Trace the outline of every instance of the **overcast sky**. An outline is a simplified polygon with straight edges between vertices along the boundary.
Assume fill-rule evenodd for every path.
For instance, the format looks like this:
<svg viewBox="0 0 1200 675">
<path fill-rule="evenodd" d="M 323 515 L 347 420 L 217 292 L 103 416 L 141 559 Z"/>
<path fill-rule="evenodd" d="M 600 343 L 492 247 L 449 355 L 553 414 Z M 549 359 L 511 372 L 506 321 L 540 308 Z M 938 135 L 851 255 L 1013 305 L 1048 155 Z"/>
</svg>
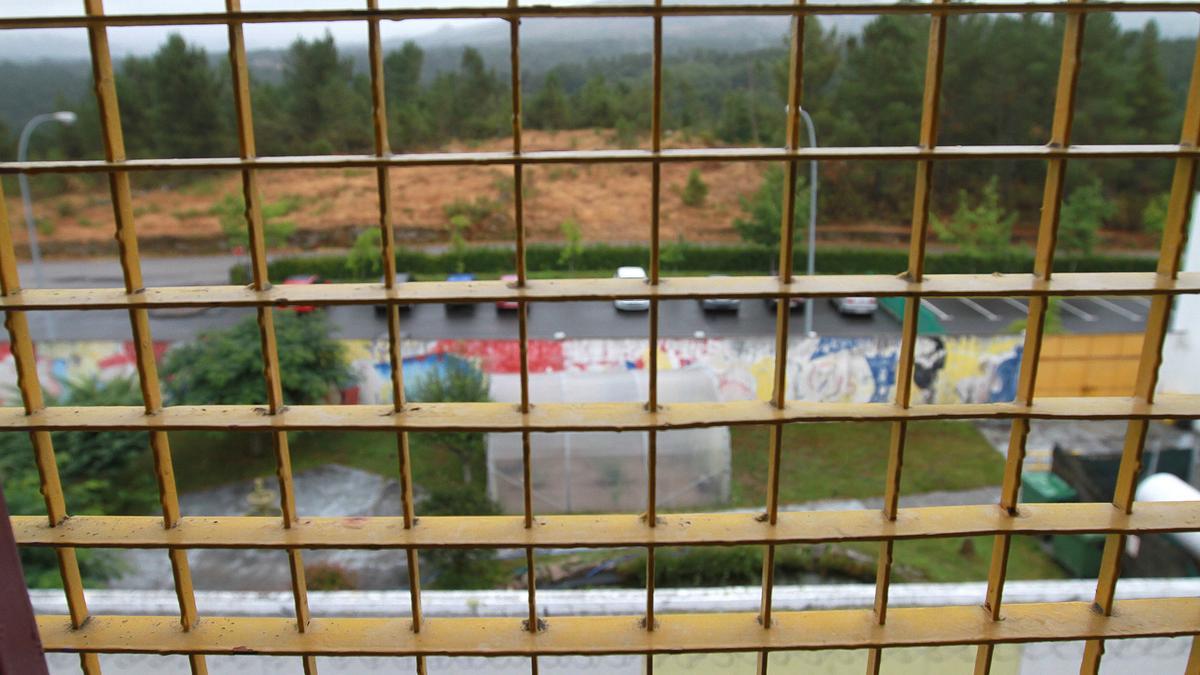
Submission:
<svg viewBox="0 0 1200 675">
<path fill-rule="evenodd" d="M 86 57 L 86 35 L 82 29 L 8 31 L 1 35 L 0 58 Z M 285 47 L 298 36 L 318 37 L 328 30 L 340 44 L 366 43 L 366 28 L 363 22 L 346 21 L 329 23 L 251 24 L 245 27 L 248 49 Z M 112 51 L 118 55 L 150 53 L 160 44 L 166 31 L 180 32 L 187 39 L 211 50 L 227 48 L 227 38 L 223 25 L 203 26 L 124 28 L 109 29 Z M 113 14 L 223 11 L 224 0 L 105 0 L 106 11 Z M 0 0 L 0 16 L 81 15 L 83 0 Z M 1198 22 L 1195 14 L 1126 14 L 1121 17 L 1126 28 L 1138 26 L 1151 18 L 1157 20 L 1164 36 L 1171 37 L 1196 34 Z M 367 0 L 242 0 L 243 9 L 249 11 L 297 9 L 363 8 Z M 385 39 L 406 38 L 467 24 L 478 24 L 482 21 L 411 20 L 402 22 L 383 22 L 382 31 Z M 379 0 L 382 8 L 445 6 L 503 6 L 506 0 Z M 588 4 L 588 0 L 522 0 L 529 4 Z M 635 4 L 650 0 L 618 0 Z M 727 0 L 750 3 L 755 0 Z"/>
</svg>

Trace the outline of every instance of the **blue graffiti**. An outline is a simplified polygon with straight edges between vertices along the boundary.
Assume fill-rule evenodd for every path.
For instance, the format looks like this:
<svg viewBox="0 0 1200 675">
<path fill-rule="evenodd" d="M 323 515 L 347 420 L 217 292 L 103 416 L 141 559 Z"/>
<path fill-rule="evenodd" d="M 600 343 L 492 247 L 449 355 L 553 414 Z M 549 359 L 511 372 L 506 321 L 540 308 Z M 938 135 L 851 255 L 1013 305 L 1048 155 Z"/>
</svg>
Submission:
<svg viewBox="0 0 1200 675">
<path fill-rule="evenodd" d="M 891 392 L 895 382 L 897 362 L 897 354 L 881 354 L 873 356 L 868 355 L 866 359 L 871 371 L 874 382 L 874 388 L 870 402 L 886 402 L 890 400 Z"/>
</svg>

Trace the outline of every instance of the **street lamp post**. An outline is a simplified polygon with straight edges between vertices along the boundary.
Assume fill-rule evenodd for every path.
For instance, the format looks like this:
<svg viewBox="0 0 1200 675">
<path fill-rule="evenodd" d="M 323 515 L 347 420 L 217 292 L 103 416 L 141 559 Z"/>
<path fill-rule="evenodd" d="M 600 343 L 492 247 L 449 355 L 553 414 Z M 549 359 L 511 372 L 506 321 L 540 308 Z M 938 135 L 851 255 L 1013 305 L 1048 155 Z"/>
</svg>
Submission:
<svg viewBox="0 0 1200 675">
<path fill-rule="evenodd" d="M 818 163 L 816 159 L 810 161 L 810 192 L 808 238 L 807 263 L 807 274 L 810 278 L 815 274 L 815 256 L 816 236 L 815 232 L 817 213 L 818 173 Z M 813 319 L 814 304 L 811 296 L 805 299 L 805 330 L 806 336 L 814 336 Z M 811 117 L 806 110 L 800 107 L 800 113 L 806 125 L 809 138 L 809 145 L 813 148 L 817 147 L 815 131 Z"/>
<path fill-rule="evenodd" d="M 39 288 L 44 287 L 40 249 L 32 206 L 28 177 L 25 172 L 17 174 L 23 202 L 23 206 L 35 282 Z M 18 163 L 27 161 L 28 142 L 35 128 L 44 122 L 53 121 L 68 125 L 76 123 L 77 115 L 69 110 L 37 115 L 28 121 L 21 132 L 18 145 Z M 46 321 L 47 339 L 54 340 L 53 323 Z"/>
</svg>

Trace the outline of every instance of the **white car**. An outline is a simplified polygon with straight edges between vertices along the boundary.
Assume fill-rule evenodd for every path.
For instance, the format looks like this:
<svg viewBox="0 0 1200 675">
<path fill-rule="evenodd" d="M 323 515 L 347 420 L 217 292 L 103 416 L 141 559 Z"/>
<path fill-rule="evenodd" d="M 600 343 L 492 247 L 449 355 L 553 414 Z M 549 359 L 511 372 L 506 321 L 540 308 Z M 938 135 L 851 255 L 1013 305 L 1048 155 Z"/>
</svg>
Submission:
<svg viewBox="0 0 1200 675">
<path fill-rule="evenodd" d="M 617 310 L 626 311 L 648 311 L 650 307 L 650 301 L 647 299 L 619 299 L 614 301 L 614 305 Z M 614 276 L 619 279 L 632 279 L 647 280 L 647 274 L 643 268 L 638 266 L 627 266 L 619 268 Z"/>
<path fill-rule="evenodd" d="M 873 297 L 837 297 L 830 300 L 836 310 L 843 315 L 870 315 L 874 314 L 878 307 L 877 299 Z"/>
</svg>

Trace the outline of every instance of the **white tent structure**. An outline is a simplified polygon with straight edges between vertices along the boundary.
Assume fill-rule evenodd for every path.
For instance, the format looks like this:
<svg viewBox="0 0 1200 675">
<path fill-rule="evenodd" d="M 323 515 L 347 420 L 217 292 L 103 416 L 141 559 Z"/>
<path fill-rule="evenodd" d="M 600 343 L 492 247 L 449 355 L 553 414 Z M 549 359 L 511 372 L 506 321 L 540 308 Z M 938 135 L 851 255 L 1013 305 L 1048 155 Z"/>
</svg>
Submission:
<svg viewBox="0 0 1200 675">
<path fill-rule="evenodd" d="M 531 434 L 531 467 L 535 513 L 630 512 L 646 508 L 648 440 L 647 432 L 568 432 Z M 717 505 L 728 500 L 730 475 L 730 439 L 728 427 L 660 431 L 657 442 L 658 505 L 663 508 Z M 647 400 L 647 373 L 638 369 L 604 373 L 564 372 L 529 375 L 530 399 L 533 404 L 556 402 L 619 402 Z M 490 497 L 507 513 L 523 513 L 521 433 L 489 433 L 487 439 L 488 488 Z M 718 401 L 717 386 L 712 372 L 702 367 L 660 371 L 658 389 L 660 403 Z M 493 374 L 489 390 L 494 401 L 518 403 L 520 399 L 520 382 L 517 374 Z"/>
</svg>

